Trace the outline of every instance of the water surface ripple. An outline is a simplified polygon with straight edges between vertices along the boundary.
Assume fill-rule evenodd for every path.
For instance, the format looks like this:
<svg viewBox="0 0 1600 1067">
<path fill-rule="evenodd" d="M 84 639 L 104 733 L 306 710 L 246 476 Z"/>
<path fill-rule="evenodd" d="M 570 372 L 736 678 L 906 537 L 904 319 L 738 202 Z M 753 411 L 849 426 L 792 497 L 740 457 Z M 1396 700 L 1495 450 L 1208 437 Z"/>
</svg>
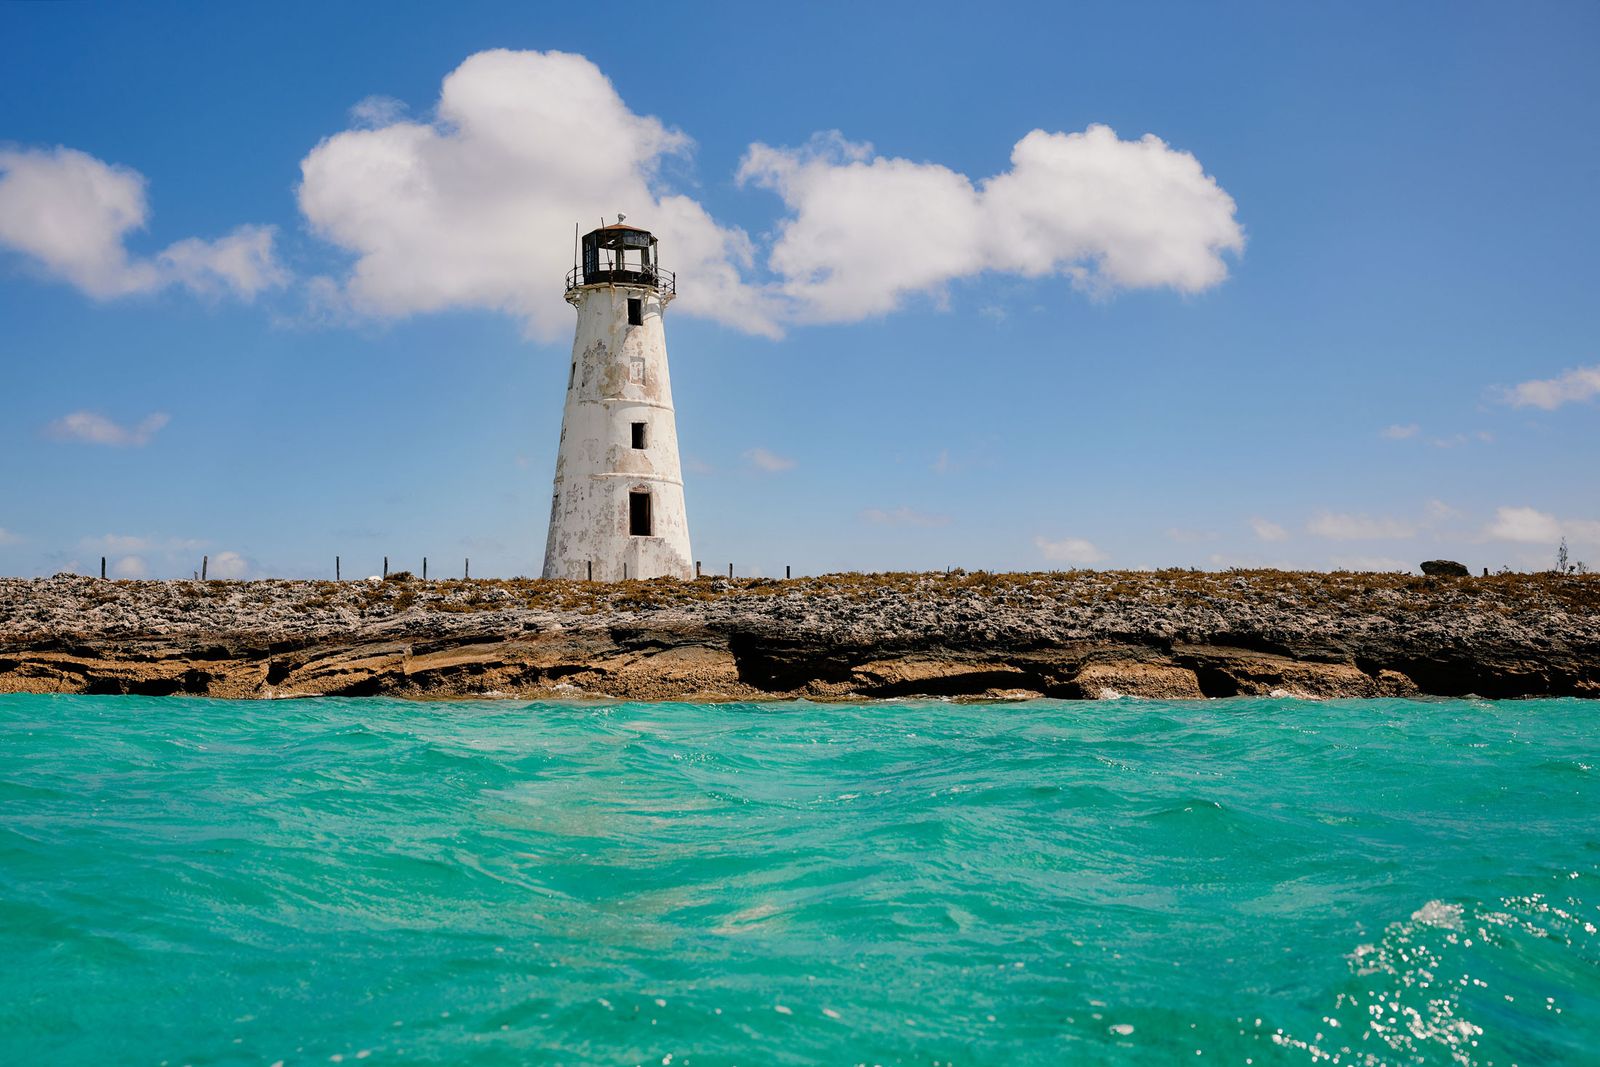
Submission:
<svg viewBox="0 0 1600 1067">
<path fill-rule="evenodd" d="M 1600 704 L 1571 700 L 1082 702 L 711 705 L 333 700 L 236 703 L 182 698 L 0 696 L 0 1062 L 88 1064 L 537 1063 L 708 1064 L 1286 1063 L 1525 1064 L 1596 1061 L 1600 1023 Z"/>
</svg>

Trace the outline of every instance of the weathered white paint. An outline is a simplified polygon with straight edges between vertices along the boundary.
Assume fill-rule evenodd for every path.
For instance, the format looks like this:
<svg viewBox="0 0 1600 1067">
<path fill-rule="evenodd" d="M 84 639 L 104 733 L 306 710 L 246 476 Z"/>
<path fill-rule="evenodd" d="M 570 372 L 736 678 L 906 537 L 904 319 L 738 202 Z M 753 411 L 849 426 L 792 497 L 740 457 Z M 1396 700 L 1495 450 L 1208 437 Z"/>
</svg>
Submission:
<svg viewBox="0 0 1600 1067">
<path fill-rule="evenodd" d="M 592 561 L 594 580 L 614 581 L 627 578 L 692 577 L 692 560 L 662 318 L 665 302 L 653 286 L 594 284 L 570 289 L 567 298 L 577 309 L 578 315 L 555 477 L 551 516 L 543 574 L 548 578 L 586 578 Z M 653 535 L 640 537 L 629 533 L 629 493 L 642 490 L 651 493 Z M 629 297 L 643 300 L 643 325 L 628 325 Z M 646 448 L 632 448 L 632 423 L 646 423 Z"/>
</svg>

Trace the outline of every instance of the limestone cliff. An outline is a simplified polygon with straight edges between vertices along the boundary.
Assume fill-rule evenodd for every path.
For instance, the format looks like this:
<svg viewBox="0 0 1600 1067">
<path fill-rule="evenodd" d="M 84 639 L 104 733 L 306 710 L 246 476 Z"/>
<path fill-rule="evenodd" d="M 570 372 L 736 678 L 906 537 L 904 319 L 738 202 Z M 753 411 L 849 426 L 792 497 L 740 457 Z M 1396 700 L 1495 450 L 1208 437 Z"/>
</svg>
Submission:
<svg viewBox="0 0 1600 1067">
<path fill-rule="evenodd" d="M 1163 571 L 1020 574 L 845 574 L 791 581 L 714 579 L 598 584 L 562 581 L 210 582 L 105 582 L 86 578 L 0 579 L 0 691 L 189 694 L 235 697 L 392 694 L 418 697 L 596 695 L 636 699 L 868 698 L 919 695 L 1097 697 L 1110 693 L 1168 698 L 1284 693 L 1312 696 L 1444 695 L 1600 697 L 1600 577 L 1543 574 L 1432 578 L 1385 574 Z"/>
</svg>

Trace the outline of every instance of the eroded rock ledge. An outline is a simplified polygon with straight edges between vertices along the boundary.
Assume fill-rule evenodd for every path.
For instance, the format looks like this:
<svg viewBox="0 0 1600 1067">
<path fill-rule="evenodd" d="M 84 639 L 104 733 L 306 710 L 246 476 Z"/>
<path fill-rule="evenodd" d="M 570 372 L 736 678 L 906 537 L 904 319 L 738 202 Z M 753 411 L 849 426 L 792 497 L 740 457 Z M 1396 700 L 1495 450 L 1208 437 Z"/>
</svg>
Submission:
<svg viewBox="0 0 1600 1067">
<path fill-rule="evenodd" d="M 714 579 L 597 584 L 534 580 L 332 582 L 108 582 L 84 578 L 0 579 L 0 692 L 188 694 L 228 697 L 351 695 L 548 697 L 587 694 L 632 699 L 874 698 L 912 696 L 1097 698 L 1109 693 L 1174 698 L 1283 693 L 1314 697 L 1428 694 L 1503 697 L 1558 695 L 1600 697 L 1600 577 L 1544 574 L 1434 579 L 1387 574 L 1162 571 L 1023 574 L 843 574 L 791 581 Z"/>
</svg>

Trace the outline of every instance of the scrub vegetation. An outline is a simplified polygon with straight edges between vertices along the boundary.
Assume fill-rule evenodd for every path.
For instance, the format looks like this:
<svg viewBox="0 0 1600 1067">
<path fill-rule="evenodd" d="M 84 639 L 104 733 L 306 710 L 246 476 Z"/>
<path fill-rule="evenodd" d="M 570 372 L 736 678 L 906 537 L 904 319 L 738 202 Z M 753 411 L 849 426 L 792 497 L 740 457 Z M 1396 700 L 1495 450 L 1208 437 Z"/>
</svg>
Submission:
<svg viewBox="0 0 1600 1067">
<path fill-rule="evenodd" d="M 1388 573 L 1257 570 L 1208 571 L 1171 569 L 1154 571 L 946 572 L 848 572 L 790 579 L 705 577 L 692 581 L 657 579 L 608 583 L 520 578 L 419 580 L 408 572 L 393 572 L 386 580 L 102 581 L 80 578 L 0 582 L 0 625 L 17 636 L 45 605 L 30 595 L 57 583 L 70 583 L 71 596 L 48 613 L 61 623 L 61 608 L 110 609 L 135 626 L 208 621 L 227 630 L 250 626 L 251 616 L 284 616 L 329 622 L 437 612 L 453 615 L 510 611 L 597 614 L 629 614 L 713 607 L 732 612 L 776 599 L 825 612 L 831 607 L 938 608 L 979 605 L 1035 611 L 1128 607 L 1186 609 L 1257 605 L 1263 608 L 1317 610 L 1352 615 L 1463 612 L 1509 616 L 1543 612 L 1594 613 L 1600 605 L 1600 575 L 1545 572 L 1447 578 Z"/>
</svg>

